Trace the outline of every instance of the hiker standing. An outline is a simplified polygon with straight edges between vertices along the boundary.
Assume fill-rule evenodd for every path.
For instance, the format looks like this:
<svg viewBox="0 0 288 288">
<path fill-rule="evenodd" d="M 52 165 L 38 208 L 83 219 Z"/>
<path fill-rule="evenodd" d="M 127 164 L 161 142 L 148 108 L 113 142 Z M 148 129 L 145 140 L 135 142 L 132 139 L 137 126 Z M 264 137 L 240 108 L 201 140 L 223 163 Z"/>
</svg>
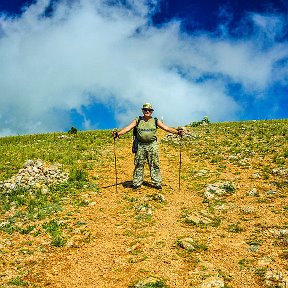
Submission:
<svg viewBox="0 0 288 288">
<path fill-rule="evenodd" d="M 132 188 L 135 189 L 139 188 L 142 185 L 144 176 L 144 166 L 146 159 L 149 166 L 151 179 L 156 189 L 161 190 L 162 188 L 162 180 L 160 170 L 160 165 L 158 151 L 158 147 L 156 133 L 158 127 L 168 132 L 180 135 L 183 135 L 183 129 L 177 129 L 167 126 L 161 121 L 156 118 L 151 117 L 154 110 L 150 103 L 145 103 L 142 108 L 143 116 L 138 117 L 133 120 L 129 125 L 118 132 L 113 131 L 112 136 L 113 134 L 114 139 L 128 132 L 136 127 L 137 131 L 136 137 L 138 142 L 138 148 L 135 157 L 134 161 L 135 167 L 133 175 L 133 183 Z"/>
</svg>

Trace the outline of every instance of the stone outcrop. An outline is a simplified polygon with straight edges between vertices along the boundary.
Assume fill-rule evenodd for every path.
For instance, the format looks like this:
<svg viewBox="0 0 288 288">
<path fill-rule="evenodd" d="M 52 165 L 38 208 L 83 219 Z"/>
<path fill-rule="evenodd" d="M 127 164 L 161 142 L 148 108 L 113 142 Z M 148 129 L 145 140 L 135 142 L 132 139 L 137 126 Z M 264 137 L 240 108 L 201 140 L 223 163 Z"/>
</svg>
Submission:
<svg viewBox="0 0 288 288">
<path fill-rule="evenodd" d="M 182 248 L 189 251 L 193 251 L 197 250 L 197 244 L 192 238 L 186 237 L 187 238 L 180 239 L 177 241 L 177 245 Z"/>
<path fill-rule="evenodd" d="M 176 144 L 179 144 L 180 142 L 180 136 L 179 136 L 175 134 L 170 133 L 161 139 L 162 142 L 172 142 Z M 183 140 L 194 140 L 200 138 L 196 134 L 191 132 L 187 127 L 182 127 L 183 131 L 184 131 L 184 135 L 182 137 Z"/>
<path fill-rule="evenodd" d="M 228 196 L 234 193 L 235 189 L 234 185 L 232 183 L 228 182 L 223 182 L 225 183 L 219 183 L 209 184 L 206 188 L 205 192 L 204 193 L 204 198 L 211 199 L 218 199 L 225 196 Z"/>
<path fill-rule="evenodd" d="M 37 160 L 27 160 L 17 174 L 13 176 L 9 179 L 3 182 L 0 182 L 0 193 L 8 193 L 14 190 L 21 189 L 21 188 L 25 189 L 30 188 L 42 189 L 43 191 L 48 192 L 49 185 L 54 184 L 60 183 L 68 180 L 68 173 L 61 171 L 61 164 L 55 164 L 53 165 L 45 163 L 39 159 Z"/>
</svg>

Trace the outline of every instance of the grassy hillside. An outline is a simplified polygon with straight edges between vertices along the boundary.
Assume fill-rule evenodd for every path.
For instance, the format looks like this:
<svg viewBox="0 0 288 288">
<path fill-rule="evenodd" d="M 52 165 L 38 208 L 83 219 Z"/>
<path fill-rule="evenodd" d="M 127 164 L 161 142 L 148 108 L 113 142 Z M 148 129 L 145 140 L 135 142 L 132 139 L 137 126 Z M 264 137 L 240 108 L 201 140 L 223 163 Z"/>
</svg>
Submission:
<svg viewBox="0 0 288 288">
<path fill-rule="evenodd" d="M 0 138 L 0 283 L 1 287 L 164 287 L 248 287 L 288 287 L 288 164 L 288 120 L 213 123 L 206 126 L 187 127 L 187 133 L 181 141 L 162 131 L 158 132 L 160 158 L 164 185 L 161 193 L 151 187 L 148 170 L 145 175 L 145 185 L 139 190 L 133 191 L 128 187 L 133 170 L 133 156 L 131 152 L 131 133 L 116 140 L 116 147 L 118 183 L 116 194 L 115 184 L 114 149 L 111 131 L 97 131 L 79 132 L 75 135 L 57 133 Z M 179 192 L 179 152 L 181 148 L 181 179 Z"/>
</svg>

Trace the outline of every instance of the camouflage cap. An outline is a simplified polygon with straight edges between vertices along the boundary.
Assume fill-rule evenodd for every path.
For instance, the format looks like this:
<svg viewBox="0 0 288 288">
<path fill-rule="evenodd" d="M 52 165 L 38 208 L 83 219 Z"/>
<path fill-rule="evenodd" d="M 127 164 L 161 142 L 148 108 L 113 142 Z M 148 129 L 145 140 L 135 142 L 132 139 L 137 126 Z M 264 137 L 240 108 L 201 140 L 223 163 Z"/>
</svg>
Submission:
<svg viewBox="0 0 288 288">
<path fill-rule="evenodd" d="M 151 104 L 150 103 L 147 103 L 143 104 L 142 110 L 143 109 L 146 108 L 144 109 L 149 109 L 153 111 L 154 111 L 154 110 Z"/>
</svg>

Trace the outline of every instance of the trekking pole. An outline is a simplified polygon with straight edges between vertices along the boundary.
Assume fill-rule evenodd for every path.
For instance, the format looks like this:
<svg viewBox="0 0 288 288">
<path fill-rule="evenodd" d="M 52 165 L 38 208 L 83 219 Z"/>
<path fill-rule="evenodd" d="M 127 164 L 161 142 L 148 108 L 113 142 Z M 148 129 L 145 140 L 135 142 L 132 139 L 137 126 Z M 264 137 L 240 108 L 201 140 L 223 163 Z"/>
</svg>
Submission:
<svg viewBox="0 0 288 288">
<path fill-rule="evenodd" d="M 180 148 L 179 159 L 180 157 L 179 162 L 179 167 L 178 182 L 178 191 L 180 194 L 181 188 L 181 170 L 182 158 L 181 156 L 182 152 L 181 154 L 182 150 L 182 145 L 181 141 L 182 143 L 181 139 L 182 141 L 182 136 L 180 136 Z"/>
<path fill-rule="evenodd" d="M 179 175 L 178 180 L 178 191 L 180 194 L 181 188 L 181 172 L 182 156 L 182 136 L 184 135 L 180 134 L 179 133 L 180 137 L 180 140 L 179 145 L 180 143 L 179 160 L 179 173 L 178 177 Z"/>
<path fill-rule="evenodd" d="M 116 193 L 118 192 L 117 187 L 118 183 L 117 170 L 117 164 L 116 149 L 116 138 L 117 137 L 113 136 L 114 142 L 114 158 L 115 174 L 115 181 Z M 117 130 L 115 129 L 112 131 L 117 133 Z"/>
</svg>

